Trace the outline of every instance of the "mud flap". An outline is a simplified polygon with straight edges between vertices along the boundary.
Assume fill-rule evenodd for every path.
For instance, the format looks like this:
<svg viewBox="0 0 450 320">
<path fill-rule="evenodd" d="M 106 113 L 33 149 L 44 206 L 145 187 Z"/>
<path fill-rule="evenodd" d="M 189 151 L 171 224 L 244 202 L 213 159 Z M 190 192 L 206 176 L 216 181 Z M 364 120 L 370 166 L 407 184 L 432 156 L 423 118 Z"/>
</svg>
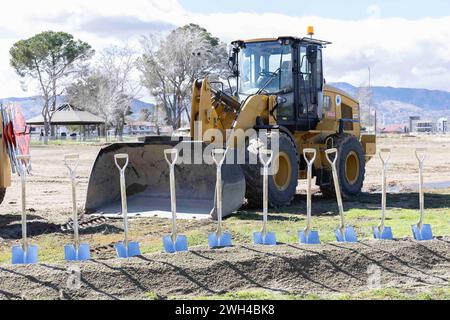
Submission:
<svg viewBox="0 0 450 320">
<path fill-rule="evenodd" d="M 113 144 L 101 150 L 94 164 L 89 181 L 86 203 L 86 213 L 96 213 L 112 217 L 121 215 L 119 175 L 114 163 L 114 154 L 126 152 L 129 156 L 129 164 L 126 171 L 126 181 L 129 216 L 150 216 L 171 217 L 169 169 L 164 157 L 164 150 L 177 147 L 181 150 L 182 160 L 190 155 L 183 155 L 184 152 L 190 152 L 191 163 L 194 163 L 194 150 L 204 151 L 207 145 L 201 142 L 191 141 L 172 140 L 171 137 L 151 137 L 142 142 Z M 200 164 L 189 164 L 181 163 L 176 166 L 177 215 L 181 218 L 198 217 L 196 218 L 214 217 L 214 201 L 216 172 L 214 162 L 210 158 L 206 164 L 201 155 L 196 154 L 195 156 L 200 158 Z M 240 165 L 232 164 L 223 164 L 223 216 L 227 216 L 240 208 L 244 201 L 245 193 L 245 179 Z"/>
</svg>

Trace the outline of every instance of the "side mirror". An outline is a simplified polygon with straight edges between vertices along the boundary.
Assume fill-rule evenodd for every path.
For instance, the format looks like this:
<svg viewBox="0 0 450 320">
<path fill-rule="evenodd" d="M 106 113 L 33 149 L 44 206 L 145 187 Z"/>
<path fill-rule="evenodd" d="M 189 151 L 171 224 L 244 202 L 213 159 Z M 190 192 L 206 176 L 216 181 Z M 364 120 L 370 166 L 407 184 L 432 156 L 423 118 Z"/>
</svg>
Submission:
<svg viewBox="0 0 450 320">
<path fill-rule="evenodd" d="M 318 50 L 317 46 L 313 45 L 308 45 L 307 48 L 307 53 L 306 51 L 307 58 L 310 64 L 316 64 L 318 55 Z"/>
<path fill-rule="evenodd" d="M 229 57 L 229 64 L 231 68 L 235 66 L 236 62 L 236 55 L 233 51 Z"/>
<path fill-rule="evenodd" d="M 229 57 L 229 66 L 234 76 L 237 77 L 238 75 L 238 51 L 235 49 L 233 49 L 230 56 Z"/>
</svg>

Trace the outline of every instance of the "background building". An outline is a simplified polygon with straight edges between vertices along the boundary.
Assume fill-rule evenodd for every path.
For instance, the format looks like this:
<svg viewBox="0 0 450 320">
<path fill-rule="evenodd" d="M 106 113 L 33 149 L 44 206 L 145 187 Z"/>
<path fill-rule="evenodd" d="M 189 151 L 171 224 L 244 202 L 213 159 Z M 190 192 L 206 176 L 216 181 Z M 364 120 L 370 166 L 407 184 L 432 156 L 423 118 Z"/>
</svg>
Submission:
<svg viewBox="0 0 450 320">
<path fill-rule="evenodd" d="M 448 119 L 443 117 L 443 118 L 438 119 L 436 128 L 437 132 L 444 133 L 450 132 L 449 131 Z"/>
</svg>

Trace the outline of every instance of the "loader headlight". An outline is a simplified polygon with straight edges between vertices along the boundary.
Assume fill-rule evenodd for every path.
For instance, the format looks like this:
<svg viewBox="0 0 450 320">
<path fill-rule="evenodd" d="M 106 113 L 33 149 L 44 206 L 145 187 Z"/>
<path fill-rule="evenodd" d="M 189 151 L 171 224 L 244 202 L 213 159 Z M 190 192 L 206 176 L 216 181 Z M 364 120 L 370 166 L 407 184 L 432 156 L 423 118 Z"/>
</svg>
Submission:
<svg viewBox="0 0 450 320">
<path fill-rule="evenodd" d="M 277 96 L 276 99 L 276 103 L 278 104 L 282 104 L 287 102 L 287 99 L 285 97 L 281 96 Z"/>
</svg>

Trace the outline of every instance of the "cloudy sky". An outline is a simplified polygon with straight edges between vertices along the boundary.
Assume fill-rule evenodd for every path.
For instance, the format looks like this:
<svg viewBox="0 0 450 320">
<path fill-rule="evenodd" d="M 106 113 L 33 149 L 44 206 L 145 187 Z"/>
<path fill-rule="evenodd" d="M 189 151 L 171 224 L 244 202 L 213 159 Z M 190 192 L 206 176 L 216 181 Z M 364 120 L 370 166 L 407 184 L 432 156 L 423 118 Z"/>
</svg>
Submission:
<svg viewBox="0 0 450 320">
<path fill-rule="evenodd" d="M 372 71 L 372 80 L 375 85 L 382 85 L 450 90 L 450 1 L 440 0 L 415 1 L 409 0 L 352 0 L 344 1 L 322 0 L 307 1 L 283 0 L 272 1 L 242 0 L 40 0 L 15 0 L 2 3 L 0 14 L 0 97 L 27 96 L 37 93 L 33 86 L 28 86 L 28 92 L 23 92 L 18 78 L 9 65 L 9 49 L 14 42 L 45 30 L 66 31 L 89 43 L 98 51 L 111 44 L 118 45 L 125 44 L 136 45 L 141 35 L 157 32 L 167 32 L 176 27 L 192 22 L 203 26 L 226 42 L 239 38 L 286 35 L 304 36 L 307 25 L 315 25 L 316 37 L 334 42 L 325 51 L 325 69 L 327 81 L 346 81 L 356 85 L 367 82 L 369 65 Z"/>
</svg>

